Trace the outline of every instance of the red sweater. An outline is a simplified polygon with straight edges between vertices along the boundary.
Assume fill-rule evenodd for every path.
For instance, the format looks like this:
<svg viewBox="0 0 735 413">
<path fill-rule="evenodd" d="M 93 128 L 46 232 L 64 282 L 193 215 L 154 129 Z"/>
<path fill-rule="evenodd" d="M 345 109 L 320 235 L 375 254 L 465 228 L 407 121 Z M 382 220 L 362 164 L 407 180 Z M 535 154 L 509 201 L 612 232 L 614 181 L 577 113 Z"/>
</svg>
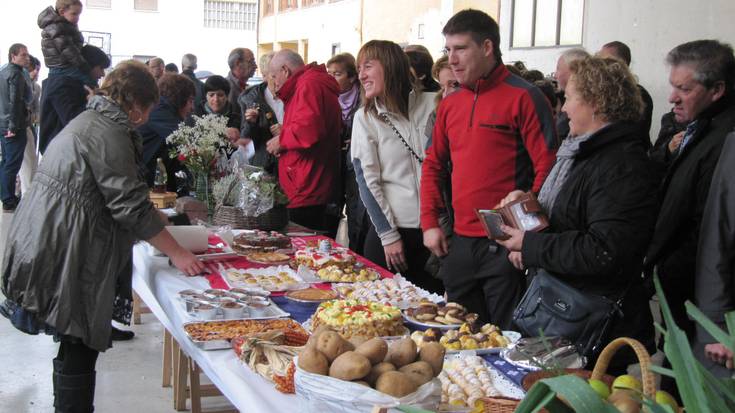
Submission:
<svg viewBox="0 0 735 413">
<path fill-rule="evenodd" d="M 433 131 L 432 142 L 422 168 L 421 193 L 421 226 L 423 230 L 439 227 L 438 218 L 440 211 L 444 209 L 440 188 L 441 176 L 446 173 L 446 165 L 451 161 L 452 203 L 455 215 L 454 231 L 460 235 L 474 237 L 487 236 L 474 211 L 475 208 L 489 209 L 494 207 L 510 192 L 515 189 L 539 191 L 554 162 L 557 139 L 549 103 L 538 89 L 519 77 L 512 74 L 500 63 L 486 79 L 479 79 L 474 90 L 465 87 L 441 101 Z"/>
<path fill-rule="evenodd" d="M 278 162 L 280 183 L 289 199 L 288 208 L 293 208 L 326 204 L 334 200 L 334 190 L 339 184 L 340 160 L 340 136 L 342 124 L 341 109 L 338 101 L 339 87 L 334 78 L 327 74 L 325 66 L 312 63 L 293 74 L 283 85 L 278 92 L 278 97 L 283 100 L 285 113 L 279 142 L 283 152 Z"/>
</svg>

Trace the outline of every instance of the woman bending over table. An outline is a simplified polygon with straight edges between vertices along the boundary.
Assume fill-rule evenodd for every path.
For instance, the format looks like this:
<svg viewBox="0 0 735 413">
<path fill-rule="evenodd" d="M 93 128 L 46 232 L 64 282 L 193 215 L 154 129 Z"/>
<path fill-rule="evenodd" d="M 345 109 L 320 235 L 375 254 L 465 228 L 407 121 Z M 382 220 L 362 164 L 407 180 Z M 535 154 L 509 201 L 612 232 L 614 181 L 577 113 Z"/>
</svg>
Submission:
<svg viewBox="0 0 735 413">
<path fill-rule="evenodd" d="M 20 330 L 29 334 L 48 333 L 60 342 L 58 354 L 53 361 L 54 406 L 57 412 L 93 412 L 96 361 L 99 353 L 111 347 L 111 320 L 129 324 L 132 308 L 131 278 L 132 274 L 132 246 L 138 240 L 146 240 L 170 257 L 173 264 L 187 275 L 196 275 L 205 268 L 195 256 L 178 244 L 164 227 L 163 219 L 149 199 L 141 162 L 141 142 L 135 128 L 146 122 L 154 104 L 158 101 L 158 88 L 144 63 L 125 61 L 106 77 L 98 95 L 90 99 L 86 110 L 67 125 L 50 144 L 31 187 L 18 206 L 7 236 L 2 277 L 2 292 L 7 297 L 0 310 Z"/>
<path fill-rule="evenodd" d="M 367 235 L 364 250 L 365 257 L 395 272 L 399 272 L 415 284 L 432 292 L 443 293 L 443 286 L 441 281 L 431 276 L 424 268 L 431 252 L 423 246 L 423 238 L 419 223 L 419 185 L 427 138 L 423 132 L 427 121 L 434 108 L 434 93 L 422 92 L 411 72 L 408 58 L 398 45 L 389 41 L 374 40 L 367 43 L 360 50 L 357 58 L 359 77 L 364 89 L 364 107 L 356 112 L 353 123 L 351 150 L 352 160 L 361 198 L 373 224 Z"/>
</svg>

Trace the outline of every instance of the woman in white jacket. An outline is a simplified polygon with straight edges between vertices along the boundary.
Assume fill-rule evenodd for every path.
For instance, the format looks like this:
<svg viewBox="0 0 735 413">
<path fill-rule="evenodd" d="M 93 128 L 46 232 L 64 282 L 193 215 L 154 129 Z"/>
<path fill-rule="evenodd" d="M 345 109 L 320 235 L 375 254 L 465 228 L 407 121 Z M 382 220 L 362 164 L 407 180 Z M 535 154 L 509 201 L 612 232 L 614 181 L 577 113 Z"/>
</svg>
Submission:
<svg viewBox="0 0 735 413">
<path fill-rule="evenodd" d="M 434 94 L 420 91 L 411 72 L 408 57 L 397 44 L 389 41 L 372 40 L 362 47 L 357 58 L 359 78 L 364 90 L 364 107 L 355 114 L 353 125 L 351 154 L 361 198 L 366 207 L 374 227 L 367 235 L 364 252 L 367 258 L 393 271 L 399 272 L 415 284 L 433 292 L 443 292 L 441 281 L 433 277 L 423 269 L 430 252 L 424 247 L 419 222 L 419 183 L 427 138 L 423 132 L 427 121 L 434 108 Z"/>
</svg>

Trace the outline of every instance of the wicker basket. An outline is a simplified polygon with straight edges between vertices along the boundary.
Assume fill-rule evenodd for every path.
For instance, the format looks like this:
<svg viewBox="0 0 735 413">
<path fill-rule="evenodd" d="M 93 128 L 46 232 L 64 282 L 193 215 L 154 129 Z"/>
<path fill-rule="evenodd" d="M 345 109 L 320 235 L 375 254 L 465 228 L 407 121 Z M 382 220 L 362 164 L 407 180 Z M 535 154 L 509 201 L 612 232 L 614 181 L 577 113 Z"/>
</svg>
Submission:
<svg viewBox="0 0 735 413">
<path fill-rule="evenodd" d="M 591 374 L 588 370 L 570 370 L 569 373 L 585 378 L 601 380 L 607 384 L 610 385 L 613 380 L 611 376 L 605 374 L 610 362 L 617 350 L 626 345 L 631 347 L 634 351 L 639 361 L 642 379 L 643 393 L 646 397 L 655 398 L 655 377 L 651 370 L 651 359 L 649 354 L 643 345 L 638 341 L 632 338 L 622 337 L 614 340 L 607 345 L 602 351 Z M 512 399 L 500 397 L 484 398 L 483 400 L 485 412 L 490 413 L 513 413 L 521 401 L 516 399 Z M 544 373 L 538 371 L 538 374 L 530 372 L 529 376 L 536 375 L 523 382 L 525 388 L 528 381 L 529 389 L 536 381 L 549 377 L 543 377 Z M 547 412 L 544 408 L 540 412 Z"/>
<path fill-rule="evenodd" d="M 212 220 L 214 225 L 229 225 L 234 229 L 258 229 L 266 231 L 277 230 L 287 227 L 289 218 L 287 209 L 284 205 L 274 207 L 261 215 L 255 217 L 245 216 L 242 210 L 234 206 L 222 205 L 218 205 L 215 210 Z M 235 186 L 236 180 L 230 186 L 224 198 L 225 200 L 229 198 L 231 192 Z"/>
</svg>

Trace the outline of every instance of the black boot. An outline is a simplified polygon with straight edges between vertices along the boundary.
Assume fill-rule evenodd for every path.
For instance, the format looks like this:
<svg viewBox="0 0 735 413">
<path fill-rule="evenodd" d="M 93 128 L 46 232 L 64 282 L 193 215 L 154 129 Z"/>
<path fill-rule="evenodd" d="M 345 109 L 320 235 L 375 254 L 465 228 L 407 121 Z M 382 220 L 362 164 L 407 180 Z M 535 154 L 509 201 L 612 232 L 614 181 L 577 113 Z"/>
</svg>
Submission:
<svg viewBox="0 0 735 413">
<path fill-rule="evenodd" d="M 111 335 L 111 339 L 114 341 L 126 341 L 130 340 L 134 338 L 135 334 L 133 331 L 127 331 L 121 330 L 113 326 L 112 325 Z"/>
<path fill-rule="evenodd" d="M 94 409 L 95 371 L 90 374 L 72 375 L 66 375 L 55 372 L 55 396 L 54 405 L 56 413 L 92 413 Z"/>
</svg>

